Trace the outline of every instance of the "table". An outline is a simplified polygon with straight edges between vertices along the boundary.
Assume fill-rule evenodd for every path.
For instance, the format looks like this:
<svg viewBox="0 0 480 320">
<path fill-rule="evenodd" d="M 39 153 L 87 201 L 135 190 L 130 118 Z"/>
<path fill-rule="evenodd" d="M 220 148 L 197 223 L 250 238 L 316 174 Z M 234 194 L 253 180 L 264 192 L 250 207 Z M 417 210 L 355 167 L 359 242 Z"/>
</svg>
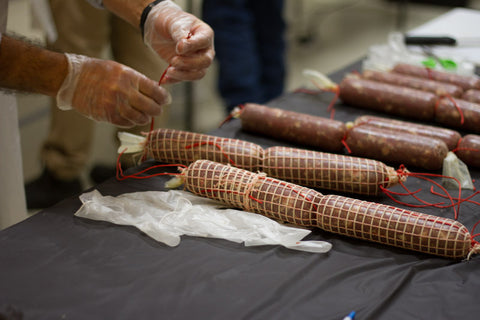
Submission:
<svg viewBox="0 0 480 320">
<path fill-rule="evenodd" d="M 73 196 L 20 223 L 0 232 L 0 312 L 13 308 L 24 314 L 24 319 L 313 319 L 340 320 L 354 309 L 357 313 L 356 319 L 478 319 L 480 312 L 478 296 L 480 285 L 480 257 L 474 256 L 470 261 L 456 261 L 363 241 L 316 230 L 307 238 L 332 242 L 334 248 L 327 254 L 306 253 L 273 246 L 249 247 L 223 240 L 189 237 L 183 237 L 179 246 L 172 248 L 154 241 L 134 228 L 81 219 L 73 215 L 80 205 L 78 198 Z M 314 95 L 300 93 L 288 93 L 268 104 L 276 107 L 327 116 L 326 107 L 332 97 L 329 93 Z M 151 179 L 117 181 L 112 178 L 96 187 L 103 195 L 118 195 L 122 193 L 149 190 L 162 190 L 167 177 L 156 177 Z M 211 134 L 239 138 L 258 143 L 264 147 L 282 144 L 282 142 L 246 133 L 241 130 L 239 120 L 234 120 Z M 471 203 L 464 203 L 458 219 L 470 229 L 480 218 L 479 207 Z M 336 108 L 336 118 L 346 122 L 361 114 L 373 113 L 339 104 Z M 406 183 L 411 189 L 422 188 L 421 196 L 428 199 L 431 195 L 424 181 L 410 178 Z M 451 209 L 424 208 L 418 211 L 449 217 L 453 214 Z M 358 63 L 333 74 L 332 79 L 337 82 L 346 72 L 361 67 Z M 385 196 L 369 200 L 389 204 L 395 204 Z M 480 175 L 479 170 L 471 170 L 477 186 Z M 148 161 L 134 171 L 152 165 Z"/>
</svg>

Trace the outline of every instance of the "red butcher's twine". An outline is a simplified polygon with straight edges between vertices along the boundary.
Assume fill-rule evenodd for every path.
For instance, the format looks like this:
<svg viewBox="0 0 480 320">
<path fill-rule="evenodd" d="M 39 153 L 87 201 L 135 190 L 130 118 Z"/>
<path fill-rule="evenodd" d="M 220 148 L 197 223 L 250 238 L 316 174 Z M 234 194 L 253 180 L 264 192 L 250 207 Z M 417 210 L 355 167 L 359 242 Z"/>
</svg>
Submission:
<svg viewBox="0 0 480 320">
<path fill-rule="evenodd" d="M 246 107 L 242 104 L 241 104 L 237 106 L 236 106 L 219 125 L 219 129 L 220 128 L 225 124 L 232 120 L 234 118 L 239 118 L 242 112 L 242 110 Z"/>
<path fill-rule="evenodd" d="M 448 94 L 441 97 L 436 102 L 434 109 L 436 115 L 438 107 L 442 99 L 442 98 L 446 98 L 450 100 L 459 113 L 460 117 L 460 124 L 463 125 L 464 123 L 464 115 L 462 110 L 455 99 L 450 95 Z"/>
<path fill-rule="evenodd" d="M 448 208 L 452 207 L 454 211 L 454 219 L 457 221 L 461 203 L 468 201 L 470 201 L 471 196 L 465 199 L 461 198 L 462 189 L 460 183 L 456 178 L 439 174 L 421 173 L 415 173 L 407 171 L 404 165 L 401 165 L 397 170 L 397 174 L 401 176 L 407 176 L 414 177 L 425 180 L 438 187 L 444 193 L 443 197 L 448 199 L 450 203 L 448 205 L 443 202 L 431 203 L 421 199 L 416 195 L 421 189 L 412 192 L 400 181 L 399 183 L 406 192 L 407 193 L 401 193 L 392 191 L 380 186 L 381 190 L 392 200 L 397 203 L 407 206 L 419 208 L 427 207 L 444 208 Z M 439 183 L 429 177 L 438 177 L 448 179 L 452 179 L 456 181 L 458 185 L 459 194 L 458 198 L 452 197 L 448 191 Z M 394 198 L 392 195 L 411 196 L 416 200 L 420 202 L 420 204 L 412 204 L 404 202 Z M 433 192 L 433 185 L 431 189 L 432 194 L 441 195 L 437 192 Z"/>
<path fill-rule="evenodd" d="M 186 168 L 187 166 L 180 164 L 163 164 L 151 166 L 145 169 L 130 175 L 124 175 L 120 159 L 123 154 L 126 150 L 125 148 L 119 155 L 117 159 L 116 168 L 116 180 L 122 181 L 128 179 L 146 179 L 151 178 L 156 176 L 175 175 L 182 175 L 179 173 L 163 172 L 146 175 L 142 175 L 151 170 L 158 168 L 176 167 L 179 168 Z"/>
<path fill-rule="evenodd" d="M 433 76 L 433 73 L 431 68 L 427 67 L 425 67 L 426 72 L 427 74 L 427 78 L 430 80 L 435 80 Z"/>
<path fill-rule="evenodd" d="M 463 138 L 460 138 L 457 143 L 457 145 L 452 151 L 453 153 L 457 153 L 459 151 L 466 151 L 479 152 L 480 150 L 480 149 L 472 148 L 460 148 L 460 144 Z"/>
<path fill-rule="evenodd" d="M 171 64 L 169 64 L 165 70 L 163 72 L 159 80 L 158 85 L 161 85 L 166 76 L 168 70 L 171 66 Z M 154 118 L 153 116 L 150 125 L 150 129 L 149 133 L 147 137 L 147 144 L 150 138 L 150 133 L 153 131 L 154 127 Z M 190 39 L 193 33 L 189 32 L 186 38 L 186 39 Z M 147 156 L 145 153 L 143 157 L 142 156 L 142 161 L 145 161 Z"/>
<path fill-rule="evenodd" d="M 337 84 L 334 88 L 326 89 L 319 89 L 319 91 L 312 90 L 308 89 L 304 89 L 302 88 L 294 90 L 294 93 L 303 93 L 311 95 L 315 95 L 319 92 L 330 92 L 335 94 L 334 96 L 327 107 L 327 110 L 330 114 L 330 119 L 334 119 L 335 112 L 335 108 L 334 108 L 336 103 L 339 98 L 340 94 L 340 89 L 338 85 Z"/>
</svg>

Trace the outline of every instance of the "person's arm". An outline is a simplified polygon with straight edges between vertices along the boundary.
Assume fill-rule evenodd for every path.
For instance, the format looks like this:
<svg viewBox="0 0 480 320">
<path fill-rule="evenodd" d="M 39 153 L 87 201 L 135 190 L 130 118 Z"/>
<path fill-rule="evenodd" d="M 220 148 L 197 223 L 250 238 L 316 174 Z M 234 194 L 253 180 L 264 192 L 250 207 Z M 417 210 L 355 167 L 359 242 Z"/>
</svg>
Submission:
<svg viewBox="0 0 480 320">
<path fill-rule="evenodd" d="M 134 70 L 117 62 L 92 58 L 82 55 L 64 54 L 53 52 L 43 48 L 28 44 L 20 40 L 3 35 L 0 44 L 0 87 L 21 91 L 43 94 L 56 97 L 58 107 L 63 110 L 74 109 L 85 116 L 98 121 L 105 121 L 119 126 L 128 127 L 148 123 L 152 117 L 161 114 L 163 105 L 170 103 L 171 98 L 167 90 L 154 81 Z"/>
<path fill-rule="evenodd" d="M 162 83 L 172 83 L 182 81 L 197 80 L 202 78 L 213 61 L 215 54 L 213 42 L 214 34 L 210 26 L 194 15 L 186 12 L 172 0 L 166 0 L 153 2 L 153 0 L 103 0 L 104 7 L 141 30 L 143 34 L 143 40 L 150 47 L 163 59 L 170 64 Z"/>
<path fill-rule="evenodd" d="M 8 89 L 42 94 L 55 97 L 68 71 L 67 59 L 63 54 L 50 51 L 45 49 L 11 37 L 7 35 L 3 34 L 0 44 L 0 87 Z"/>
</svg>

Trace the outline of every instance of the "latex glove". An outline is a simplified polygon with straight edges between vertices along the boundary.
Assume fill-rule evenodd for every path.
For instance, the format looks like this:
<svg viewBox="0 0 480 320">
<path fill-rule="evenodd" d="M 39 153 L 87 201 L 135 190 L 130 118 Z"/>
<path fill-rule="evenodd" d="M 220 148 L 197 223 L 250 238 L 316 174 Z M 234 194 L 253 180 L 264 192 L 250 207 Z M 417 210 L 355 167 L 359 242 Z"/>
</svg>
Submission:
<svg viewBox="0 0 480 320">
<path fill-rule="evenodd" d="M 215 55 L 213 42 L 214 42 L 213 30 L 205 23 L 193 15 L 183 11 L 180 7 L 171 1 L 163 1 L 152 8 L 147 17 L 144 27 L 144 42 L 149 46 L 162 58 L 170 64 L 170 65 L 161 83 L 172 83 L 187 80 L 197 80 L 203 77 L 206 73 L 207 69 L 211 64 Z"/>
<path fill-rule="evenodd" d="M 149 123 L 152 116 L 160 115 L 162 111 L 162 106 L 170 103 L 171 97 L 167 90 L 154 81 L 136 71 L 117 62 L 92 58 L 80 55 L 65 54 L 68 61 L 69 71 L 57 94 L 56 98 L 58 107 L 63 110 L 75 109 L 82 114 L 94 120 L 108 122 L 121 127 L 130 127 Z"/>
</svg>

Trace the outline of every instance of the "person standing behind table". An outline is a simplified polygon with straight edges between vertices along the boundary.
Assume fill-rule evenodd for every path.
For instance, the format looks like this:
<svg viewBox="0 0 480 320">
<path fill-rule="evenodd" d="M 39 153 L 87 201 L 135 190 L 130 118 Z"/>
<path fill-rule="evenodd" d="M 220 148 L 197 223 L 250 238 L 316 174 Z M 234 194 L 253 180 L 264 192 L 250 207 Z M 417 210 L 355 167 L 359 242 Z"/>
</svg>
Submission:
<svg viewBox="0 0 480 320">
<path fill-rule="evenodd" d="M 158 79 L 167 65 L 164 61 L 144 44 L 139 30 L 110 12 L 94 7 L 84 0 L 49 0 L 50 8 L 57 31 L 58 36 L 54 43 L 47 43 L 47 47 L 52 50 L 62 52 L 70 52 L 100 58 L 106 49 L 110 50 L 113 59 L 138 71 L 152 79 Z M 91 153 L 96 123 L 75 112 L 66 112 L 57 108 L 55 99 L 52 99 L 50 109 L 50 124 L 46 139 L 41 147 L 40 158 L 43 168 L 41 175 L 25 185 L 25 189 L 28 209 L 36 209 L 49 207 L 61 200 L 82 191 L 81 177 Z M 91 172 L 92 177 L 96 183 L 114 174 L 114 168 L 108 168 L 97 166 Z M 127 129 L 123 128 L 117 130 L 126 131 L 137 134 L 149 131 L 150 124 Z M 161 116 L 155 119 L 155 126 L 165 125 L 165 109 Z M 124 167 L 132 164 L 121 161 Z"/>
<path fill-rule="evenodd" d="M 119 126 L 128 127 L 150 123 L 151 117 L 161 114 L 162 105 L 168 104 L 170 97 L 167 90 L 157 83 L 132 69 L 113 61 L 102 60 L 80 55 L 58 53 L 38 47 L 0 33 L 0 88 L 43 94 L 56 97 L 58 106 L 63 110 L 73 109 L 94 120 L 109 122 Z M 213 32 L 209 26 L 197 18 L 184 12 L 171 1 L 155 2 L 151 5 L 146 1 L 105 0 L 105 6 L 130 23 L 140 25 L 146 43 L 161 57 L 170 64 L 161 85 L 186 80 L 196 80 L 204 76 L 214 57 L 213 40 Z M 22 176 L 21 167 L 14 165 L 21 162 L 20 152 L 14 152 L 13 156 L 4 159 L 0 172 L 2 183 L 5 187 L 0 194 L 0 229 L 26 218 L 22 187 L 19 193 L 18 182 Z M 19 144 L 18 119 L 16 109 L 12 109 L 11 99 L 0 92 L 0 102 L 5 109 L 6 116 L 2 117 L 2 123 L 9 123 L 9 126 L 2 126 L 2 134 L 0 138 L 0 149 L 9 151 L 12 144 L 16 146 L 14 151 L 20 151 Z M 0 0 L 0 32 L 5 29 L 8 0 Z"/>
<path fill-rule="evenodd" d="M 51 9 L 58 31 L 58 39 L 48 47 L 58 51 L 73 52 L 98 57 L 109 43 L 114 59 L 143 73 L 152 79 L 158 79 L 167 65 L 154 51 L 144 45 L 140 31 L 131 25 L 107 11 L 92 7 L 83 0 L 50 0 Z M 51 119 L 50 130 L 41 151 L 41 158 L 44 168 L 42 175 L 26 185 L 27 208 L 31 209 L 48 207 L 69 196 L 79 193 L 82 189 L 80 178 L 82 172 L 86 165 L 91 148 L 95 124 L 75 113 L 61 112 L 54 104 L 51 109 Z M 108 175 L 113 175 L 114 169 L 95 167 L 91 174 L 98 182 Z M 149 125 L 144 125 L 127 131 L 138 133 L 149 130 Z M 161 122 L 155 121 L 156 126 L 163 125 L 166 121 Z M 174 10 L 180 7 L 170 6 Z M 133 164 L 127 162 L 124 166 Z M 168 1 L 161 6 L 166 6 Z"/>
<path fill-rule="evenodd" d="M 283 16 L 284 0 L 203 0 L 202 19 L 211 26 L 215 33 L 215 43 L 216 57 L 219 63 L 218 90 L 226 105 L 226 110 L 229 114 L 234 107 L 247 102 L 264 103 L 277 97 L 283 93 L 285 77 L 285 32 L 286 26 Z"/>
</svg>

